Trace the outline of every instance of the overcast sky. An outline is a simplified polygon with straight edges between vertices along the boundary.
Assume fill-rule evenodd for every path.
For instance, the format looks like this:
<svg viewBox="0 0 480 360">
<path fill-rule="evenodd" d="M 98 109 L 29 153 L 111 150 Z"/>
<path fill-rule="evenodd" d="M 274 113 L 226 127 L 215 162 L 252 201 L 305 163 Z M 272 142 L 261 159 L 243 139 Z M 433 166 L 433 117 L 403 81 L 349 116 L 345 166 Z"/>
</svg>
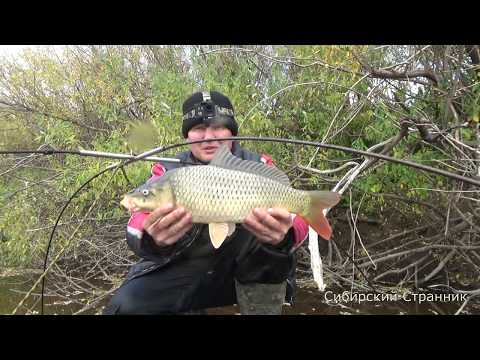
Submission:
<svg viewBox="0 0 480 360">
<path fill-rule="evenodd" d="M 16 55 L 23 49 L 29 47 L 33 47 L 30 45 L 0 45 L 0 55 Z"/>
<path fill-rule="evenodd" d="M 15 56 L 19 54 L 23 49 L 28 48 L 36 49 L 43 46 L 50 46 L 48 45 L 0 45 L 0 56 Z M 60 45 L 53 45 L 54 49 L 57 49 L 63 47 Z"/>
</svg>

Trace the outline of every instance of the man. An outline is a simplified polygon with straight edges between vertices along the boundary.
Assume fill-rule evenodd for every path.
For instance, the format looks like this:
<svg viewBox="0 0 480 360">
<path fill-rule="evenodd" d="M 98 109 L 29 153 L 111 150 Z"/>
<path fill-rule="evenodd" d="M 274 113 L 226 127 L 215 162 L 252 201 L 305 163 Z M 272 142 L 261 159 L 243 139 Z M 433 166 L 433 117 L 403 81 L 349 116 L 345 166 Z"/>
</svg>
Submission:
<svg viewBox="0 0 480 360">
<path fill-rule="evenodd" d="M 295 283 L 295 251 L 305 239 L 308 233 L 308 225 L 301 219 L 280 208 L 266 209 L 254 209 L 232 235 L 228 237 L 219 249 L 214 249 L 209 238 L 208 226 L 204 224 L 192 224 L 192 218 L 187 209 L 166 205 L 150 213 L 138 212 L 132 214 L 127 227 L 127 241 L 130 247 L 142 260 L 133 266 L 124 282 L 105 309 L 104 314 L 177 314 L 190 313 L 208 308 L 238 303 L 242 314 L 280 314 L 285 300 L 292 302 Z M 195 92 L 183 103 L 183 136 L 189 141 L 229 137 L 238 135 L 238 127 L 234 117 L 234 109 L 229 99 L 220 92 Z M 246 160 L 260 161 L 273 167 L 272 159 L 266 155 L 261 156 L 245 150 L 235 141 L 213 141 L 190 144 L 190 150 L 176 155 L 183 163 L 171 163 L 155 164 L 152 168 L 152 181 L 175 167 L 193 164 L 209 164 L 221 144 L 226 144 L 234 155 Z"/>
</svg>

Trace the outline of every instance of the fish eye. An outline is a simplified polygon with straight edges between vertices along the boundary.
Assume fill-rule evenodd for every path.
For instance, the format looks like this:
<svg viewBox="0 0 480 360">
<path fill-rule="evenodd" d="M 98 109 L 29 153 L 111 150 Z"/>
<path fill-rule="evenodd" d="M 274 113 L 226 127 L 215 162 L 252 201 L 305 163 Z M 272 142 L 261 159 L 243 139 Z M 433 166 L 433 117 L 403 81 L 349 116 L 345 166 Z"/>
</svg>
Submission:
<svg viewBox="0 0 480 360">
<path fill-rule="evenodd" d="M 142 193 L 145 197 L 146 196 L 149 194 L 149 190 L 145 189 L 143 191 L 142 189 Z"/>
</svg>

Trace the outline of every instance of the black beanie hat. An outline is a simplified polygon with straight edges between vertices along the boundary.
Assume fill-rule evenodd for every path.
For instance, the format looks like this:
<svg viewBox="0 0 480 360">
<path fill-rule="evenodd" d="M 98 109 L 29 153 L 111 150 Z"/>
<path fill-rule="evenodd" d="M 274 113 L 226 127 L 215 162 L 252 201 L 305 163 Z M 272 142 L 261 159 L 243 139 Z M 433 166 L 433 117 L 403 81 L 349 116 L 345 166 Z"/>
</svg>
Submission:
<svg viewBox="0 0 480 360">
<path fill-rule="evenodd" d="M 196 125 L 204 123 L 208 126 L 210 123 L 221 124 L 231 131 L 233 136 L 236 136 L 238 132 L 238 126 L 234 117 L 234 109 L 228 97 L 216 91 L 212 91 L 210 92 L 196 92 L 186 99 L 182 106 L 183 116 L 182 133 L 185 139 L 187 138 L 189 130 Z"/>
</svg>

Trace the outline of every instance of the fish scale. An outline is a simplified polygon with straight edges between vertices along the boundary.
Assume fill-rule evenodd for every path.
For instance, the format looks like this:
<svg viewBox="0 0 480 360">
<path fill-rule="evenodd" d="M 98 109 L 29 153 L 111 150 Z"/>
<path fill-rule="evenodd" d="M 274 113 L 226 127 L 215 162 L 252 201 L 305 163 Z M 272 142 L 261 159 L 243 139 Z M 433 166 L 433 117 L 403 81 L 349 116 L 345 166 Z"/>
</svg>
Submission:
<svg viewBox="0 0 480 360">
<path fill-rule="evenodd" d="M 308 204 L 307 199 L 301 191 L 290 188 L 278 182 L 253 174 L 210 166 L 197 166 L 175 169 L 170 174 L 173 190 L 177 203 L 191 210 L 193 222 L 234 222 L 238 223 L 242 222 L 252 209 L 258 207 L 266 208 L 273 207 L 282 207 L 294 211 L 305 208 Z"/>
</svg>

